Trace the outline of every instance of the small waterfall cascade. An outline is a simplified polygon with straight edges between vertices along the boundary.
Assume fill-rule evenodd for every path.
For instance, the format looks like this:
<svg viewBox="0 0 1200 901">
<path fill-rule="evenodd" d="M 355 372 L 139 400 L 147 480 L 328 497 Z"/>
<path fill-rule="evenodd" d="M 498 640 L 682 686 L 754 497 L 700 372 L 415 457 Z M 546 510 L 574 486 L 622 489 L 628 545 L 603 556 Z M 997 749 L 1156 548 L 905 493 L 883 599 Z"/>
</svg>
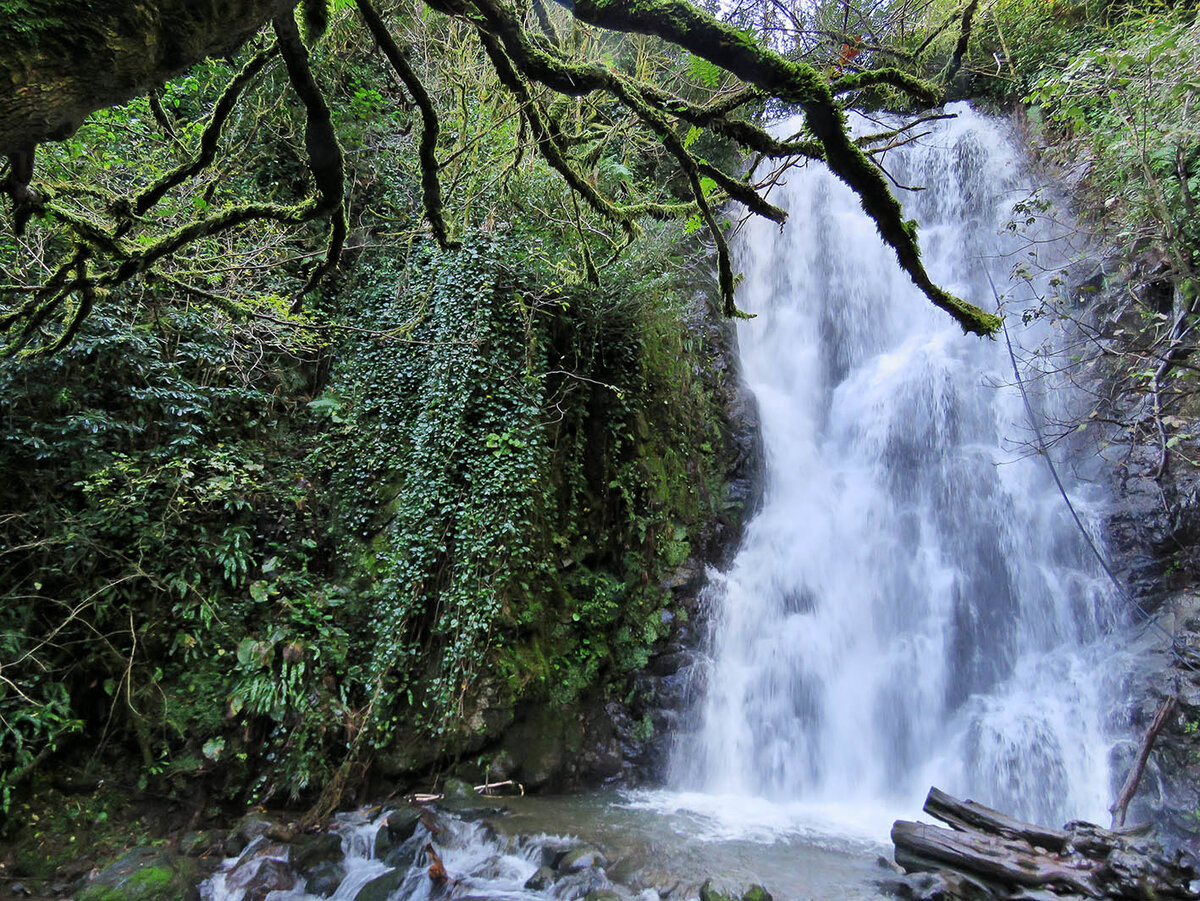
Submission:
<svg viewBox="0 0 1200 901">
<path fill-rule="evenodd" d="M 758 315 L 739 332 L 744 374 L 760 405 L 767 474 L 764 501 L 730 570 L 712 578 L 712 659 L 696 733 L 681 737 L 672 763 L 678 788 L 814 803 L 898 805 L 911 817 L 930 783 L 1036 821 L 1058 824 L 1073 816 L 1100 818 L 1109 802 L 1109 703 L 1119 676 L 1113 634 L 1124 617 L 1033 442 L 1004 341 L 969 337 L 911 285 L 848 189 L 818 166 L 792 172 L 772 200 L 791 212 L 784 230 L 764 221 L 748 223 L 742 253 L 742 307 Z M 899 184 L 924 188 L 896 191 L 920 227 L 923 258 L 936 283 L 986 309 L 995 308 L 988 272 L 1001 292 L 1017 296 L 1005 309 L 1013 342 L 1030 350 L 1048 340 L 1053 325 L 1021 317 L 1037 287 L 1014 287 L 1009 271 L 1035 247 L 1041 265 L 1054 268 L 1052 241 L 1006 230 L 1015 202 L 1029 196 L 1018 152 L 1003 126 L 960 104 L 955 118 L 927 128 L 929 134 L 887 154 L 883 164 Z M 1033 406 L 1049 419 L 1071 398 L 1047 367 L 1028 376 Z M 1063 466 L 1063 477 L 1086 523 L 1102 501 Z"/>
</svg>

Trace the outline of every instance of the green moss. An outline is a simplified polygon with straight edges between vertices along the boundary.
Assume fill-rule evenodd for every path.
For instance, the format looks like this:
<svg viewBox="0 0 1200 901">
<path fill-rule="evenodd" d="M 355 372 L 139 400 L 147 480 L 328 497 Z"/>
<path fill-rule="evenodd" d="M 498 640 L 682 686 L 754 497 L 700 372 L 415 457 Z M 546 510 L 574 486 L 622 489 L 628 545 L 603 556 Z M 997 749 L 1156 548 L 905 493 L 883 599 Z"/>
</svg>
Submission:
<svg viewBox="0 0 1200 901">
<path fill-rule="evenodd" d="M 170 868 L 163 866 L 154 866 L 140 870 L 116 885 L 111 887 L 97 885 L 86 888 L 77 896 L 80 901 L 177 901 L 185 887 L 181 886 L 177 874 Z"/>
</svg>

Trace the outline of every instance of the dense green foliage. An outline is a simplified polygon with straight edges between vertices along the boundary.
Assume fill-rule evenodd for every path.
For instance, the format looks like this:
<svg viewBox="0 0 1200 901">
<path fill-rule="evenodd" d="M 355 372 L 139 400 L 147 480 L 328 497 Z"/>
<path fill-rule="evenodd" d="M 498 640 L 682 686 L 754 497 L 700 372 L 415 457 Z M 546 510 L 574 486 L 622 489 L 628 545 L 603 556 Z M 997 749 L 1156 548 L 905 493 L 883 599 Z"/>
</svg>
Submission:
<svg viewBox="0 0 1200 901">
<path fill-rule="evenodd" d="M 202 775 L 228 800 L 340 789 L 392 746 L 424 745 L 413 766 L 480 744 L 521 700 L 550 699 L 565 718 L 584 695 L 621 698 L 663 631 L 668 594 L 660 585 L 717 515 L 728 515 L 722 489 L 728 457 L 706 356 L 682 319 L 693 287 L 682 228 L 653 225 L 638 252 L 606 267 L 603 287 L 586 281 L 592 257 L 610 244 L 603 232 L 583 241 L 587 220 L 536 158 L 522 154 L 510 95 L 466 90 L 481 71 L 463 30 L 450 20 L 413 20 L 412 29 L 457 51 L 423 73 L 430 84 L 457 101 L 443 122 L 458 149 L 444 164 L 451 228 L 467 240 L 462 251 L 439 251 L 423 237 L 412 108 L 379 69 L 344 43 L 336 22 L 318 53 L 337 70 L 334 112 L 353 159 L 352 234 L 342 270 L 304 314 L 290 314 L 283 292 L 319 258 L 319 230 L 292 233 L 267 222 L 196 242 L 147 281 L 100 295 L 74 340 L 54 355 L 9 357 L 0 364 L 1 465 L 11 476 L 0 489 L 0 780 L 5 804 L 54 757 L 95 764 L 135 748 L 143 784 L 173 786 Z M 167 86 L 156 113 L 145 98 L 95 116 L 76 138 L 50 149 L 41 164 L 63 199 L 78 196 L 78 215 L 90 218 L 89 198 L 110 198 L 155 184 L 200 136 L 237 63 L 209 62 Z M 140 240 L 153 244 L 193 214 L 253 197 L 291 204 L 302 191 L 301 128 L 275 66 L 267 65 L 257 94 L 226 123 L 227 165 L 172 189 Z M 657 178 L 659 151 L 599 129 L 579 150 L 600 181 L 616 185 Z M 0 254 L 14 273 L 79 225 L 51 218 L 0 242 Z M 631 67 L 666 66 L 637 43 L 612 44 Z M 580 103 L 580 121 L 604 113 Z"/>
</svg>

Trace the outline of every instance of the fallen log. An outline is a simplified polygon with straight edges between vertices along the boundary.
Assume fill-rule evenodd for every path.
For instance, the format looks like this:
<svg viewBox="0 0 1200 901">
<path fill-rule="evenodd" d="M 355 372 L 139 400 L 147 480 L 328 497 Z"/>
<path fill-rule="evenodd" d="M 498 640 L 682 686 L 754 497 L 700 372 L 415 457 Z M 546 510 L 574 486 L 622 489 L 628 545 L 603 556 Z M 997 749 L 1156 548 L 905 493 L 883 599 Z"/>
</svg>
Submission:
<svg viewBox="0 0 1200 901">
<path fill-rule="evenodd" d="M 892 830 L 896 863 L 910 874 L 935 874 L 943 877 L 943 889 L 936 897 L 950 899 L 1000 898 L 1009 901 L 1065 901 L 1084 898 L 1196 901 L 1200 896 L 1191 886 L 1198 873 L 1177 856 L 1169 859 L 1158 845 L 1135 836 L 1133 830 L 1113 831 L 1089 823 L 1072 822 L 1058 830 L 1025 822 L 972 801 L 961 801 L 933 787 L 924 806 L 925 811 L 952 827 L 896 820 Z M 902 897 L 927 897 L 912 890 L 916 884 L 897 892 Z"/>
<path fill-rule="evenodd" d="M 1060 884 L 1088 897 L 1099 898 L 1105 897 L 1086 860 L 1064 862 L 1048 855 L 1039 854 L 1028 842 L 971 832 L 958 831 L 931 825 L 905 821 L 895 821 L 890 837 L 898 850 L 917 857 L 936 861 L 954 870 L 1008 885 L 1033 887 Z"/>
<path fill-rule="evenodd" d="M 1070 840 L 1070 834 L 1064 830 L 1048 828 L 1026 823 L 973 801 L 961 801 L 933 786 L 929 792 L 923 808 L 930 815 L 962 831 L 980 831 L 1024 840 L 1035 846 L 1051 851 L 1061 851 Z"/>
</svg>

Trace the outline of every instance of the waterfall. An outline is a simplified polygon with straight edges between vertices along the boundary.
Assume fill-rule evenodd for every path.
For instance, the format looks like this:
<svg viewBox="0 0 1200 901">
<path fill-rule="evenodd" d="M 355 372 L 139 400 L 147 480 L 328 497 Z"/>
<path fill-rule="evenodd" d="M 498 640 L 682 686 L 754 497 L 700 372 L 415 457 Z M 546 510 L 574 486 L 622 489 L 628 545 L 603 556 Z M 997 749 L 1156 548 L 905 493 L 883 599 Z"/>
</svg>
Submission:
<svg viewBox="0 0 1200 901">
<path fill-rule="evenodd" d="M 849 190 L 820 167 L 792 171 L 771 199 L 791 212 L 784 230 L 764 221 L 748 223 L 741 254 L 743 308 L 758 315 L 739 329 L 744 376 L 759 401 L 767 471 L 764 500 L 729 571 L 713 577 L 711 663 L 697 732 L 680 741 L 673 763 L 677 787 L 782 800 L 902 803 L 911 817 L 930 784 L 1055 826 L 1070 815 L 1099 818 L 1109 802 L 1107 706 L 1117 680 L 1112 634 L 1122 617 L 1091 551 L 1037 453 L 1004 342 L 968 336 L 912 286 Z M 884 165 L 899 184 L 924 189 L 896 191 L 919 224 L 923 258 L 936 283 L 988 310 L 995 307 L 988 272 L 1002 293 L 1015 292 L 1009 271 L 1020 260 L 1052 267 L 1053 241 L 1008 232 L 1014 202 L 1029 195 L 1018 153 L 1003 126 L 957 104 L 957 118 L 929 127 L 930 134 L 886 155 Z M 1019 303 L 1006 308 L 1012 340 L 1029 353 L 1055 330 L 1041 319 L 1024 324 Z M 1047 417 L 1071 398 L 1067 385 L 1055 385 L 1050 366 L 1031 382 L 1034 405 Z M 1063 474 L 1085 521 L 1102 500 Z"/>
</svg>

